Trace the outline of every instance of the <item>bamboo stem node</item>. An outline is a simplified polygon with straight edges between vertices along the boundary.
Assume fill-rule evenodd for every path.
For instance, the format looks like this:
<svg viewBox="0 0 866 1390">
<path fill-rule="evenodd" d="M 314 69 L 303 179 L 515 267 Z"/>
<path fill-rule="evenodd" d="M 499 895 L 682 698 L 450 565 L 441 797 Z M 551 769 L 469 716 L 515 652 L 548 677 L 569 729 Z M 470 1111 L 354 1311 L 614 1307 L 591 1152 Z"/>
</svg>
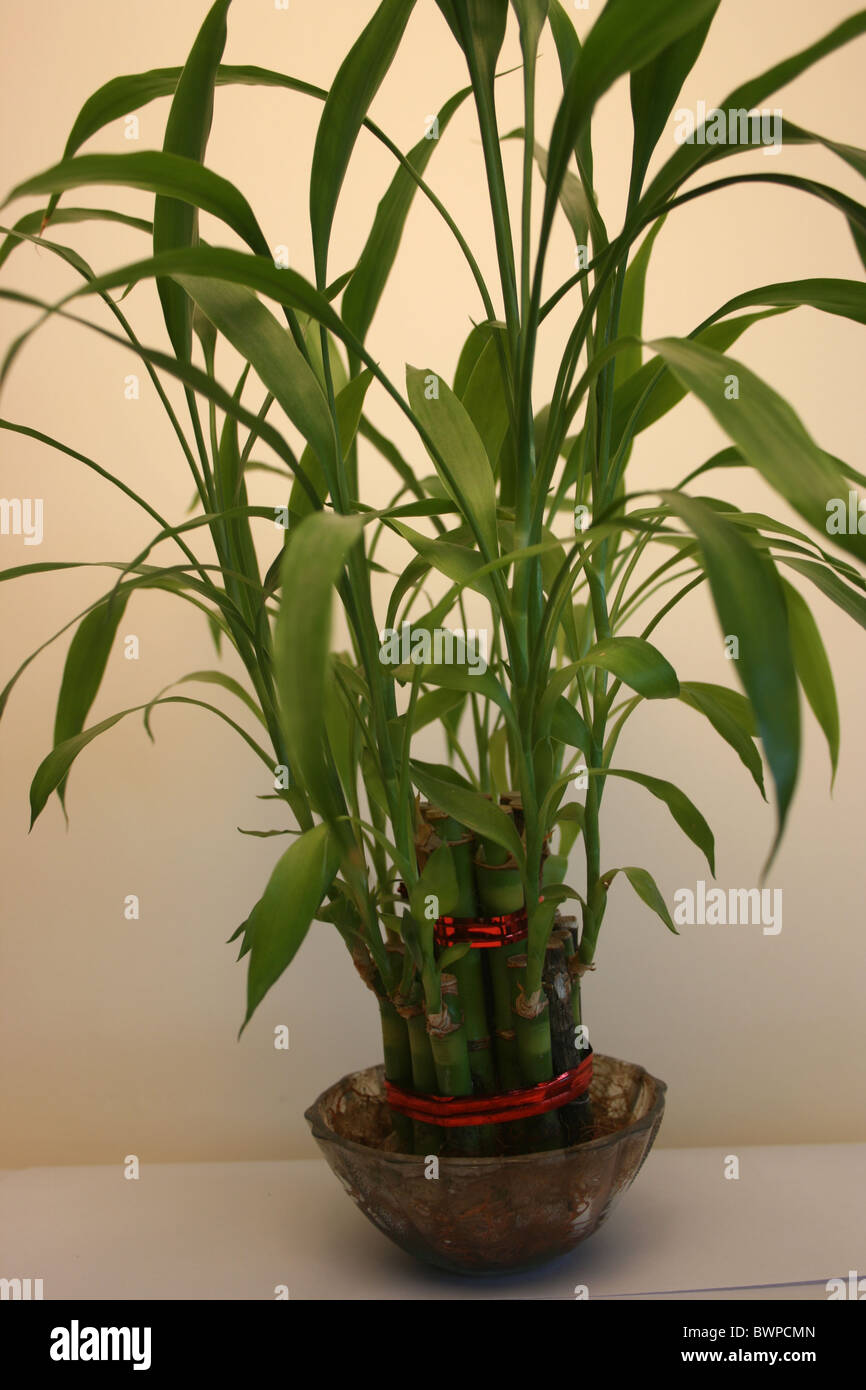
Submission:
<svg viewBox="0 0 866 1390">
<path fill-rule="evenodd" d="M 547 999 L 541 989 L 535 991 L 530 995 L 526 994 L 523 984 L 518 982 L 518 993 L 513 1005 L 513 1012 L 523 1019 L 533 1020 L 541 1016 L 548 1007 Z"/>
</svg>

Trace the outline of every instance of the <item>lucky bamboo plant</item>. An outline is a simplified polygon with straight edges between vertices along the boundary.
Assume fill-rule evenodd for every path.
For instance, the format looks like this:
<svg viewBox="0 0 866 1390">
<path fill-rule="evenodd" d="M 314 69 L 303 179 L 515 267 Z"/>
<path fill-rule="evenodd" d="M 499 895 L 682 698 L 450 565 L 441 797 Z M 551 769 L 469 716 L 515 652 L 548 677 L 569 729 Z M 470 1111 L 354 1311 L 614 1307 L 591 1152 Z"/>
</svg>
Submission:
<svg viewBox="0 0 866 1390">
<path fill-rule="evenodd" d="M 798 776 L 801 688 L 825 732 L 835 770 L 840 735 L 833 681 L 817 626 L 793 579 L 804 579 L 866 627 L 866 583 L 847 557 L 866 560 L 866 536 L 826 524 L 829 505 L 866 479 L 815 443 L 787 402 L 726 352 L 756 320 L 805 306 L 866 323 L 866 290 L 859 280 L 813 279 L 748 288 L 682 337 L 642 342 L 642 304 L 656 234 L 681 205 L 740 183 L 779 185 L 825 201 L 847 220 L 861 259 L 866 261 L 866 208 L 827 184 L 776 171 L 695 178 L 755 144 L 756 108 L 803 71 L 866 32 L 862 10 L 803 51 L 736 88 L 689 138 L 674 142 L 676 98 L 704 43 L 721 0 L 608 0 L 582 44 L 560 0 L 435 0 L 466 60 L 469 81 L 405 155 L 367 114 L 415 10 L 415 0 L 382 0 L 326 91 L 275 70 L 222 64 L 230 0 L 216 0 L 183 67 L 113 78 L 83 105 L 59 162 L 10 194 L 42 201 L 7 230 L 0 263 L 31 240 L 63 259 L 78 278 L 60 303 L 6 290 L 3 296 L 41 311 L 5 356 L 3 376 L 37 327 L 57 315 L 136 351 L 166 411 L 196 489 L 196 513 L 172 523 L 113 472 L 29 425 L 0 422 L 90 467 L 149 513 L 156 529 L 148 547 L 124 562 L 107 592 L 76 618 L 58 699 L 54 746 L 35 774 L 30 797 L 35 820 L 87 744 L 133 710 L 87 725 L 127 599 L 138 589 L 163 589 L 204 611 L 218 644 L 233 646 L 248 679 L 210 670 L 182 678 L 216 685 L 239 702 L 237 719 L 205 700 L 162 690 L 139 713 L 174 702 L 198 704 L 226 719 L 268 769 L 290 841 L 238 936 L 248 967 L 247 1020 L 295 955 L 314 919 L 336 926 L 381 1010 L 386 1078 L 404 1093 L 465 1098 L 539 1087 L 586 1058 L 578 984 L 593 962 L 613 877 L 619 873 L 671 930 L 674 924 L 650 871 L 602 858 L 601 814 L 607 778 L 625 778 L 646 790 L 713 864 L 713 835 L 694 803 L 671 782 L 617 763 L 620 731 L 654 699 L 680 699 L 730 745 L 763 793 L 763 756 L 776 796 L 778 846 Z M 205 163 L 216 88 L 233 83 L 278 87 L 323 103 L 309 180 L 315 283 L 277 259 L 244 194 Z M 408 366 L 405 383 L 392 381 L 365 344 L 415 198 L 428 199 L 475 281 L 469 333 L 450 384 L 434 365 Z M 489 285 L 458 222 L 425 179 L 451 117 L 465 102 L 475 106 L 498 275 Z M 691 392 L 715 417 L 731 444 L 708 460 L 685 460 L 681 484 L 661 491 L 630 486 L 628 466 L 640 434 Z M 681 679 L 651 638 L 667 614 L 706 582 L 724 634 L 737 637 L 739 690 Z M 362 127 L 391 153 L 395 167 L 356 265 L 334 267 L 328 246 L 341 188 Z M 601 95 L 628 73 L 634 132 L 626 213 L 618 230 L 608 229 L 594 192 L 592 114 Z M 472 1124 L 446 1133 L 460 1153 L 555 1146 L 592 1133 L 585 1098 L 507 1126 Z M 55 235 L 88 218 L 134 226 L 150 242 L 139 261 L 99 274 Z M 80 148 L 103 127 L 159 97 L 171 98 L 162 151 L 83 155 Z M 741 467 L 755 469 L 821 539 L 770 516 L 741 511 L 714 491 Z M 152 220 L 60 201 L 71 189 L 116 184 L 152 195 Z M 539 40 L 547 27 L 563 91 L 551 132 L 535 128 Z M 388 507 L 364 504 L 358 460 L 367 450 L 392 467 L 400 483 Z M 155 281 L 170 343 L 145 347 L 126 314 Z M 563 283 L 549 284 L 547 250 L 557 216 L 566 217 L 577 246 L 575 270 Z M 866 177 L 866 152 L 778 119 L 781 143 L 821 145 Z M 442 937 L 442 922 L 520 923 L 494 950 Z M 535 349 L 550 320 L 570 327 L 554 381 L 538 380 Z M 410 421 L 418 444 L 409 460 L 373 421 L 384 396 Z M 467 589 L 488 614 L 485 658 L 445 627 L 466 621 Z M 395 1108 L 396 1141 L 424 1152 L 442 1143 L 440 1130 Z M 501 81 L 523 81 L 523 125 L 504 132 L 496 116 Z M 426 726 L 440 726 L 447 761 L 419 761 L 412 739 Z M 496 71 L 508 22 L 516 24 L 523 61 L 516 76 Z M 505 137 L 522 142 L 522 179 L 508 187 L 501 148 Z M 405 554 L 396 573 L 373 558 L 386 531 Z M 334 591 L 349 632 L 346 651 L 331 650 Z M 237 383 L 224 385 L 223 340 L 245 361 Z M 247 501 L 251 471 L 266 473 L 270 506 Z M 91 323 L 76 311 L 83 296 L 101 299 L 107 319 Z M 220 221 L 214 245 L 198 238 L 198 210 Z M 64 564 L 7 569 L 4 580 Z M 298 452 L 279 412 L 304 440 Z"/>
</svg>

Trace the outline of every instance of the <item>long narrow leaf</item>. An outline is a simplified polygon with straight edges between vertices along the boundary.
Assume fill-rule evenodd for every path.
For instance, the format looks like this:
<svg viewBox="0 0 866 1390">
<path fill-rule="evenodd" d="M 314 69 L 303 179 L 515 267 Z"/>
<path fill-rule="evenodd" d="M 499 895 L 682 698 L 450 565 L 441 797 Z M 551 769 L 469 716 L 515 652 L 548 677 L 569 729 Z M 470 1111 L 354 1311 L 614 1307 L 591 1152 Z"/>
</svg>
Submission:
<svg viewBox="0 0 866 1390">
<path fill-rule="evenodd" d="M 395 174 L 388 189 L 379 204 L 371 230 L 347 287 L 342 301 L 342 316 L 348 328 L 363 342 L 371 324 L 394 262 L 406 222 L 418 185 L 402 165 Z M 458 92 L 443 105 L 436 118 L 438 135 L 423 137 L 406 156 L 407 161 L 419 174 L 423 173 L 452 117 L 470 93 L 472 88 L 467 87 Z"/>
<path fill-rule="evenodd" d="M 619 777 L 633 782 L 643 787 L 667 805 L 674 819 L 687 836 L 705 854 L 711 871 L 715 875 L 714 854 L 714 838 L 708 824 L 693 802 L 674 784 L 668 781 L 634 771 L 617 768 L 606 768 L 602 773 L 589 768 L 589 775 Z"/>
<path fill-rule="evenodd" d="M 90 185 L 126 186 L 180 200 L 216 216 L 240 236 L 255 254 L 270 257 L 270 250 L 246 198 L 227 180 L 188 157 L 153 151 L 127 153 L 83 155 L 66 160 L 17 185 L 3 202 L 4 207 L 17 198 L 64 191 Z"/>
<path fill-rule="evenodd" d="M 283 726 L 290 758 L 323 816 L 336 816 L 340 810 L 334 799 L 334 792 L 323 757 L 324 735 L 324 688 L 328 675 L 333 592 L 350 550 L 361 534 L 362 519 L 316 512 L 304 519 L 291 535 L 282 563 L 282 600 L 274 636 L 274 660 Z"/>
<path fill-rule="evenodd" d="M 118 592 L 92 610 L 81 622 L 68 650 L 56 709 L 54 735 L 55 746 L 80 733 L 98 692 L 119 625 L 125 611 L 128 594 Z M 58 788 L 59 799 L 64 802 L 65 784 L 61 783 Z"/>
<path fill-rule="evenodd" d="M 738 656 L 733 664 L 754 709 L 764 751 L 775 784 L 779 826 L 770 857 L 774 854 L 782 835 L 797 778 L 800 758 L 800 722 L 796 672 L 788 627 L 787 609 L 779 575 L 768 555 L 755 549 L 737 529 L 700 501 L 680 494 L 663 493 L 664 500 L 697 537 L 723 634 L 738 639 Z"/>
<path fill-rule="evenodd" d="M 227 34 L 227 14 L 231 0 L 216 0 L 203 23 L 177 85 L 167 120 L 163 149 L 165 153 L 185 157 L 202 165 L 212 122 L 215 75 L 224 51 Z M 198 238 L 198 210 L 187 202 L 159 195 L 155 199 L 153 242 L 154 254 L 194 245 Z M 192 333 L 192 311 L 186 296 L 176 283 L 160 278 L 157 286 L 170 339 L 177 355 L 183 359 L 190 357 Z"/>
<path fill-rule="evenodd" d="M 291 963 L 301 945 L 336 874 L 339 858 L 337 850 L 326 826 L 318 824 L 294 841 L 281 857 L 271 875 L 264 893 L 243 925 L 245 946 L 249 952 L 247 1007 L 242 1033 L 262 999 Z"/>
<path fill-rule="evenodd" d="M 848 497 L 843 477 L 812 439 L 788 403 L 743 365 L 697 342 L 665 338 L 651 345 L 683 384 L 697 396 L 755 469 L 810 524 L 825 534 L 829 502 L 836 497 Z M 835 543 L 866 561 L 866 538 L 855 531 L 832 536 Z M 731 399 L 726 396 L 726 384 L 733 376 L 738 382 L 738 397 Z"/>
<path fill-rule="evenodd" d="M 320 120 L 314 151 L 310 182 L 310 215 L 317 280 L 320 286 L 326 282 L 329 241 L 337 202 L 355 142 L 369 107 L 385 76 L 399 46 L 415 0 L 382 0 L 374 15 L 344 60 L 334 80 Z"/>
</svg>

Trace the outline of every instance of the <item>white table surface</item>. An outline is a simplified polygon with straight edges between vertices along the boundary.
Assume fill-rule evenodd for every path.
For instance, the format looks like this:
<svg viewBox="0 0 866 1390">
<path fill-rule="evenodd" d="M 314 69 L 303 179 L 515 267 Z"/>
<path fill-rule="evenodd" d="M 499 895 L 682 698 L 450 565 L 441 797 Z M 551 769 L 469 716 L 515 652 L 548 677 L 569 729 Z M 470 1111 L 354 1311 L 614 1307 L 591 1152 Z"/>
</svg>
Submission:
<svg viewBox="0 0 866 1390">
<path fill-rule="evenodd" d="M 602 1229 L 572 1254 L 532 1274 L 466 1280 L 423 1267 L 393 1245 L 360 1214 L 322 1160 L 142 1165 L 139 1180 L 124 1179 L 122 1166 L 29 1168 L 0 1174 L 0 1277 L 42 1278 L 45 1299 L 274 1299 L 277 1285 L 287 1285 L 292 1300 L 499 1299 L 575 1299 L 575 1285 L 587 1285 L 590 1298 L 639 1297 L 824 1300 L 828 1278 L 866 1272 L 866 1145 L 740 1148 L 740 1179 L 724 1179 L 724 1151 L 713 1149 L 655 1150 Z"/>
</svg>

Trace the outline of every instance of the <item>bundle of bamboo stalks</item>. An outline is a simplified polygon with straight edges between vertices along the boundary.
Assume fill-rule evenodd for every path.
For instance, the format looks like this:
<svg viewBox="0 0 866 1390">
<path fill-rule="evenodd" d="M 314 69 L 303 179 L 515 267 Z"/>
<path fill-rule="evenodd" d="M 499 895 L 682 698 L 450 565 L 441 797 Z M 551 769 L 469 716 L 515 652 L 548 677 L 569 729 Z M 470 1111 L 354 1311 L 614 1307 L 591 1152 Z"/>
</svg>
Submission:
<svg viewBox="0 0 866 1390">
<path fill-rule="evenodd" d="M 447 915 L 437 916 L 435 937 L 442 989 L 440 1010 L 433 1014 L 425 1008 L 422 981 L 416 977 L 395 1008 L 408 1033 L 408 1065 L 399 1079 L 421 1096 L 489 1097 L 531 1089 L 577 1067 L 590 1052 L 581 1018 L 576 919 L 556 915 L 547 946 L 542 991 L 528 996 L 523 983 L 526 964 L 526 905 L 519 866 L 509 852 L 430 803 L 419 803 L 414 847 L 420 873 L 435 851 L 448 847 L 457 887 Z M 473 1155 L 490 1155 L 559 1147 L 590 1138 L 593 1126 L 589 1093 L 556 1108 L 522 1119 L 450 1127 L 395 1115 L 398 1133 L 416 1152 Z M 517 793 L 502 795 L 499 806 L 510 816 L 520 837 L 524 832 L 522 800 Z"/>
</svg>

